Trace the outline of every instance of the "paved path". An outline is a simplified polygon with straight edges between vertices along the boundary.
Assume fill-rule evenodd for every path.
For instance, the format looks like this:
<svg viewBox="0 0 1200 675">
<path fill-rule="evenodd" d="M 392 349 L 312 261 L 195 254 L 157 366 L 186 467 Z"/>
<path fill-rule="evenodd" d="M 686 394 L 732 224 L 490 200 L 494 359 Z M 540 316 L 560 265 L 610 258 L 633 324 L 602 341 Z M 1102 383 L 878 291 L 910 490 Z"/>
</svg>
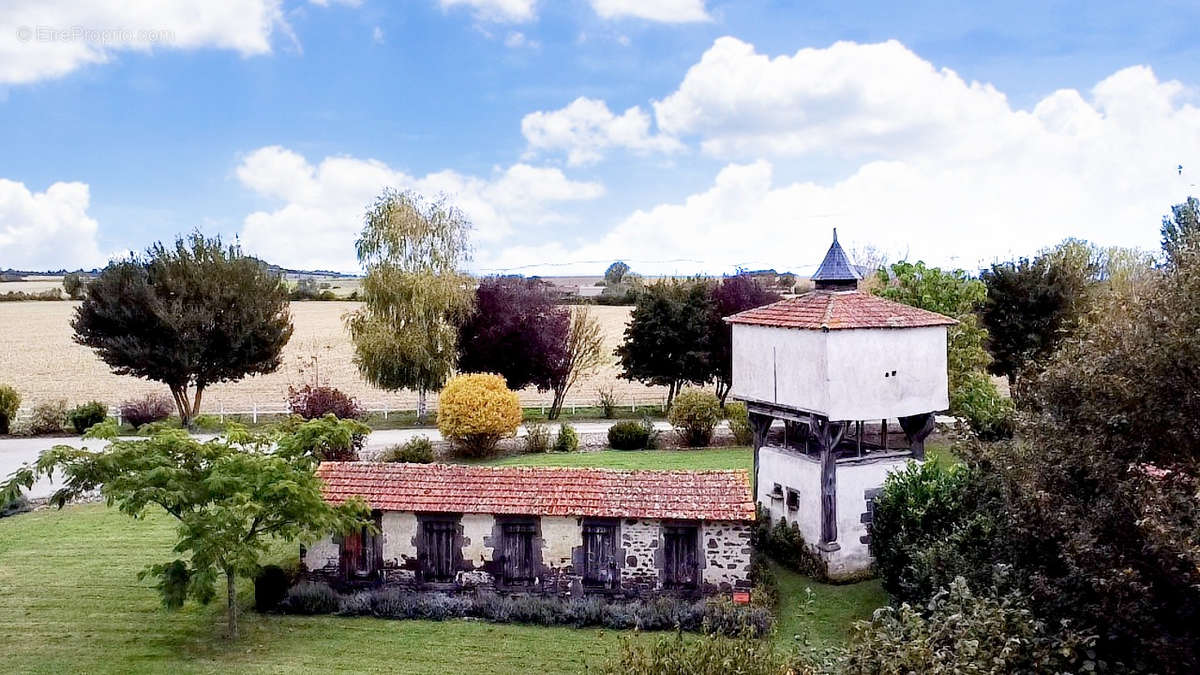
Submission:
<svg viewBox="0 0 1200 675">
<path fill-rule="evenodd" d="M 36 438 L 0 438 L 0 481 L 5 479 L 24 464 L 35 461 L 40 453 L 56 445 L 64 444 L 94 450 L 104 447 L 105 441 L 84 441 L 77 437 L 40 437 Z M 435 441 L 443 440 L 437 428 L 409 428 L 374 431 L 368 437 L 364 454 L 371 455 L 392 445 L 402 443 L 418 436 L 426 436 Z M 605 433 L 614 422 L 605 420 L 573 423 L 579 434 Z M 26 493 L 33 498 L 48 497 L 57 487 L 51 480 L 40 480 Z M 654 422 L 657 430 L 669 430 L 671 426 L 662 420 Z M 206 440 L 213 438 L 215 434 L 196 434 L 195 439 Z M 524 426 L 518 430 L 518 436 L 524 435 Z M 551 430 L 556 429 L 558 423 L 550 423 Z"/>
</svg>

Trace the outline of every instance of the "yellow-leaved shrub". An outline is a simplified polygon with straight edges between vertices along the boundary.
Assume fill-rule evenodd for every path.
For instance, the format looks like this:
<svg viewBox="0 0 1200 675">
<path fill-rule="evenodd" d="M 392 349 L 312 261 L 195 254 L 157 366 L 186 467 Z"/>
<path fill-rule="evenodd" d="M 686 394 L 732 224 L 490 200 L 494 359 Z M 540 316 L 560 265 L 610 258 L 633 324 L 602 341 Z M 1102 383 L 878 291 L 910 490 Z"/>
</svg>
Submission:
<svg viewBox="0 0 1200 675">
<path fill-rule="evenodd" d="M 459 453 L 465 456 L 477 457 L 485 455 L 492 451 L 500 439 L 514 435 L 522 419 L 522 411 L 517 394 L 507 388 L 504 378 L 498 375 L 474 373 L 458 375 L 449 380 L 439 396 L 437 424 L 443 436 L 452 442 Z"/>
</svg>

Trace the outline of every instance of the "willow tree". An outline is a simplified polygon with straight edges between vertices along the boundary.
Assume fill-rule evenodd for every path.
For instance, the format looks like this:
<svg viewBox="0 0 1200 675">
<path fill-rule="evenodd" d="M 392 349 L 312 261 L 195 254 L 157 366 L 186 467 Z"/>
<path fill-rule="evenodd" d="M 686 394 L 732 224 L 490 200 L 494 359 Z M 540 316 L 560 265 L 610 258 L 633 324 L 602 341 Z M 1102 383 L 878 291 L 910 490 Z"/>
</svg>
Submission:
<svg viewBox="0 0 1200 675">
<path fill-rule="evenodd" d="M 414 193 L 385 190 L 367 210 L 362 232 L 356 243 L 357 256 L 366 273 L 362 286 L 363 307 L 347 316 L 346 322 L 354 344 L 356 365 L 363 378 L 384 390 L 414 389 L 418 394 L 418 422 L 425 422 L 427 412 L 427 393 L 442 386 L 456 364 L 458 326 L 470 313 L 473 296 L 471 278 L 459 270 L 469 259 L 469 222 L 462 213 L 443 199 L 427 202 Z"/>
<path fill-rule="evenodd" d="M 572 313 L 564 345 L 553 365 L 550 386 L 554 393 L 552 404 L 548 414 L 549 419 L 557 419 L 563 406 L 568 393 L 581 379 L 594 375 L 605 362 L 604 338 L 602 324 L 584 307 L 578 307 Z"/>
<path fill-rule="evenodd" d="M 113 261 L 86 286 L 84 298 L 72 322 L 75 342 L 92 348 L 115 373 L 161 382 L 168 385 L 183 424 L 188 427 L 200 410 L 204 391 L 212 384 L 275 371 L 281 365 L 281 353 L 293 332 L 288 306 L 287 283 L 257 259 L 243 255 L 238 246 L 227 246 L 218 238 L 209 239 L 197 232 L 168 246 L 158 242 L 143 254 Z"/>
</svg>

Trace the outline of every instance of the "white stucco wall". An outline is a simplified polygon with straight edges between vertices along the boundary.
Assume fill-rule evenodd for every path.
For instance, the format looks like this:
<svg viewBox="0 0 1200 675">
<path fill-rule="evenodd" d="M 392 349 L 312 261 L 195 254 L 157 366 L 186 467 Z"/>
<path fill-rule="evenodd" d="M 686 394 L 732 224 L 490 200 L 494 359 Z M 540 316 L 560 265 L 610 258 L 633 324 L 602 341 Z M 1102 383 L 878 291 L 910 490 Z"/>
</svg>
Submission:
<svg viewBox="0 0 1200 675">
<path fill-rule="evenodd" d="M 409 512 L 384 511 L 381 516 L 380 529 L 383 538 L 381 548 L 384 562 L 392 564 L 401 565 L 404 559 L 415 559 L 417 552 L 415 542 L 417 531 L 417 521 L 415 515 Z"/>
<path fill-rule="evenodd" d="M 948 409 L 946 328 L 942 326 L 900 329 L 846 330 L 829 331 L 826 342 L 828 371 L 828 416 L 834 420 L 861 420 L 891 418 Z"/>
<path fill-rule="evenodd" d="M 331 565 L 335 567 L 340 563 L 340 550 L 338 545 L 334 543 L 332 535 L 328 535 L 303 548 L 303 554 L 301 561 L 306 570 L 318 570 Z"/>
<path fill-rule="evenodd" d="M 868 571 L 872 561 L 867 543 L 862 540 L 869 530 L 862 515 L 867 512 L 867 492 L 881 487 L 888 473 L 902 468 L 910 459 L 902 456 L 839 462 L 836 469 L 837 491 L 836 513 L 838 550 L 820 552 L 827 564 L 830 578 L 843 579 Z M 756 499 L 770 514 L 773 522 L 782 518 L 797 525 L 810 547 L 820 543 L 822 514 L 820 501 L 821 469 L 819 461 L 788 450 L 768 446 L 760 449 L 758 482 Z M 798 511 L 789 511 L 786 506 L 786 493 L 789 488 L 797 491 L 800 496 Z M 777 483 L 783 487 L 785 499 L 771 499 L 769 495 Z"/>
<path fill-rule="evenodd" d="M 561 517 L 545 516 L 540 519 L 541 525 L 542 549 L 542 560 L 543 564 L 553 568 L 560 569 L 571 565 L 573 549 L 582 545 L 582 529 L 581 518 L 575 517 Z"/>
<path fill-rule="evenodd" d="M 826 408 L 825 333 L 818 331 L 775 328 L 741 324 L 732 324 L 732 392 L 734 396 L 787 405 L 814 412 L 823 412 Z"/>
<path fill-rule="evenodd" d="M 481 567 L 484 562 L 492 560 L 493 546 L 489 545 L 496 519 L 490 514 L 463 514 L 460 523 L 462 528 L 463 544 L 463 558 L 472 562 L 476 568 Z"/>
<path fill-rule="evenodd" d="M 944 410 L 948 407 L 947 386 L 946 327 L 821 331 L 734 324 L 732 328 L 732 394 L 736 397 L 771 402 L 825 415 L 834 420 L 873 420 Z"/>
<path fill-rule="evenodd" d="M 759 473 L 756 499 L 770 514 L 773 521 L 783 518 L 799 527 L 806 541 L 811 544 L 819 543 L 821 534 L 820 463 L 806 456 L 780 448 L 765 446 L 759 450 Z M 795 511 L 787 510 L 786 497 L 788 488 L 799 492 L 799 508 Z M 777 482 L 782 486 L 785 498 L 772 500 L 769 496 Z"/>
</svg>

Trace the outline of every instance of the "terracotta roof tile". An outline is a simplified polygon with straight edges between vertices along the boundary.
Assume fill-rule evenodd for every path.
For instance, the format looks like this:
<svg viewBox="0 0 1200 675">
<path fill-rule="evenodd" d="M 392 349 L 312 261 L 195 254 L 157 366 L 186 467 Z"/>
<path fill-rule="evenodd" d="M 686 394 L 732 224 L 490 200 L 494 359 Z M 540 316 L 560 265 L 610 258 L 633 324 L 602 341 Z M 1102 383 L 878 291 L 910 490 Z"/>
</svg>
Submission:
<svg viewBox="0 0 1200 675">
<path fill-rule="evenodd" d="M 655 518 L 710 520 L 754 520 L 755 512 L 746 471 L 626 471 L 580 468 L 471 466 L 463 465 L 354 462 L 324 462 L 316 473 L 322 479 L 325 500 L 339 504 L 356 495 L 363 497 L 372 508 L 381 510 L 529 515 Z"/>
<path fill-rule="evenodd" d="M 735 314 L 725 319 L 728 323 L 816 330 L 828 330 L 878 328 L 909 328 L 933 326 L 946 326 L 957 324 L 955 320 L 943 315 L 892 301 L 859 291 L 815 291 L 806 294 Z"/>
</svg>

